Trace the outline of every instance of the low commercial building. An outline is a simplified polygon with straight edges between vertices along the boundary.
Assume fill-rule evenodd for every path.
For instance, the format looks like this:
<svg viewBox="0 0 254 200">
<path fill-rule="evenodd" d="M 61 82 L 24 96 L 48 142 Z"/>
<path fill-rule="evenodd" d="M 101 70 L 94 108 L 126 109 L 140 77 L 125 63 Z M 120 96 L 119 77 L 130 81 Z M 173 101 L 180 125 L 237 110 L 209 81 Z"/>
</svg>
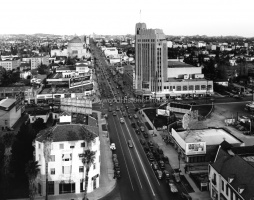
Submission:
<svg viewBox="0 0 254 200">
<path fill-rule="evenodd" d="M 20 102 L 15 99 L 11 99 L 7 98 L 0 101 L 0 124 L 1 130 L 2 130 L 7 127 L 10 128 L 14 125 L 21 116 Z"/>
<path fill-rule="evenodd" d="M 40 172 L 36 180 L 38 184 L 37 186 L 37 190 L 40 195 L 45 196 L 46 192 L 46 162 L 44 153 L 46 138 L 50 134 L 51 141 L 49 147 L 50 158 L 48 164 L 48 195 L 54 195 L 70 193 L 79 193 L 84 192 L 85 187 L 86 167 L 82 162 L 85 150 L 90 150 L 95 152 L 94 162 L 91 164 L 88 175 L 88 194 L 99 187 L 100 169 L 100 143 L 98 135 L 98 127 L 94 127 L 77 124 L 58 124 L 52 128 L 41 131 L 35 140 L 34 146 L 35 148 L 35 160 L 39 162 L 40 168 Z M 85 139 L 88 135 L 94 135 L 94 141 L 89 142 Z"/>
<path fill-rule="evenodd" d="M 45 124 L 48 120 L 50 113 L 49 115 L 49 110 L 40 109 L 36 108 L 38 109 L 35 109 L 31 111 L 28 112 L 29 117 L 30 121 L 30 123 L 33 123 L 39 118 L 43 119 L 43 121 Z"/>
<path fill-rule="evenodd" d="M 175 148 L 186 163 L 196 163 L 209 162 L 214 160 L 218 147 L 223 141 L 226 141 L 233 146 L 244 146 L 243 142 L 227 131 L 221 128 L 212 128 L 196 130 L 191 130 L 177 131 L 172 128 L 170 135 Z"/>
<path fill-rule="evenodd" d="M 253 181 L 254 173 L 254 167 L 253 163 L 254 155 L 254 146 L 234 147 L 226 142 L 224 142 L 219 146 L 216 157 L 213 163 L 209 165 L 209 179 L 210 183 L 209 185 L 211 198 L 214 200 L 254 200 L 254 179 Z"/>
</svg>

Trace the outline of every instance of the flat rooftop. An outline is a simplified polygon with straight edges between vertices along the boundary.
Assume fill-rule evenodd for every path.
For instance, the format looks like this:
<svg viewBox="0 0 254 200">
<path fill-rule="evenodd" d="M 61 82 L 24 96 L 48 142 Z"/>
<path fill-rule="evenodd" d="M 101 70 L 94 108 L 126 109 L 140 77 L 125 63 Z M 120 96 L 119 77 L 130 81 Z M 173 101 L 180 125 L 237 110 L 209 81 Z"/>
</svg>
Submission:
<svg viewBox="0 0 254 200">
<path fill-rule="evenodd" d="M 93 84 L 91 83 L 86 85 L 73 88 L 70 89 L 69 87 L 56 87 L 54 92 L 52 92 L 52 88 L 51 87 L 47 88 L 45 88 L 39 93 L 42 94 L 59 94 L 76 93 L 81 93 L 82 91 L 91 90 L 93 89 Z"/>
<path fill-rule="evenodd" d="M 216 129 L 210 129 L 194 130 L 190 130 L 190 132 L 188 135 L 187 131 L 177 132 L 182 139 L 187 143 L 205 142 L 206 142 L 207 145 L 218 145 L 224 141 L 224 140 L 228 142 L 230 144 L 238 144 L 243 142 L 229 133 L 222 129 L 217 128 L 219 129 L 214 128 Z M 186 136 L 187 134 L 187 138 Z"/>
<path fill-rule="evenodd" d="M 173 78 L 168 78 L 168 82 L 190 82 L 205 81 L 209 81 L 205 79 L 204 78 L 192 79 L 187 79 Z"/>
<path fill-rule="evenodd" d="M 168 68 L 180 68 L 193 67 L 197 67 L 189 64 L 183 63 L 185 62 L 175 61 L 168 61 Z"/>
</svg>

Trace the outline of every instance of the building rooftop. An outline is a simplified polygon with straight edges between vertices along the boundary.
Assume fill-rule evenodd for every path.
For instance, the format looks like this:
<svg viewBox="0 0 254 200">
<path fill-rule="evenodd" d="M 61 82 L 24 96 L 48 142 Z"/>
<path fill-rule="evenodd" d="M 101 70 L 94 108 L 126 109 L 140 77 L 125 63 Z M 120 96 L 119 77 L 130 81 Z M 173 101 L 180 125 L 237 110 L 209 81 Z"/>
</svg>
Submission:
<svg viewBox="0 0 254 200">
<path fill-rule="evenodd" d="M 243 143 L 242 141 L 224 130 L 219 128 L 216 128 L 212 129 L 208 129 L 194 130 L 190 130 L 189 134 L 188 135 L 187 131 L 177 132 L 182 139 L 187 143 L 206 142 L 206 145 L 217 145 L 221 144 L 224 140 L 228 142 L 230 144 L 236 144 Z"/>
<path fill-rule="evenodd" d="M 197 67 L 189 64 L 183 63 L 185 62 L 175 61 L 168 61 L 168 68 L 180 68 L 193 67 Z"/>
<path fill-rule="evenodd" d="M 95 128 L 97 129 L 99 128 L 93 127 L 87 126 L 80 124 L 58 124 L 53 127 L 48 128 L 41 131 L 39 133 L 36 139 L 37 141 L 42 142 L 51 134 L 52 140 L 53 142 L 72 141 L 84 140 L 87 136 L 88 135 L 96 137 L 98 136 L 98 132 L 99 131 L 95 131 Z"/>
<path fill-rule="evenodd" d="M 207 80 L 203 78 L 193 79 L 187 79 L 173 78 L 168 78 L 168 82 L 192 82 L 203 81 L 207 81 Z"/>
<path fill-rule="evenodd" d="M 228 178 L 233 178 L 232 182 L 228 184 L 230 184 L 237 192 L 239 187 L 244 186 L 244 189 L 241 195 L 244 199 L 251 199 L 254 195 L 254 190 L 253 192 L 254 184 L 254 167 L 239 156 L 238 155 L 232 156 L 231 156 L 222 149 L 219 149 L 218 155 L 216 160 L 212 165 L 213 168 L 226 180 L 230 179 Z"/>
<path fill-rule="evenodd" d="M 12 109 L 15 105 L 16 99 L 12 99 L 6 98 L 8 99 L 4 99 L 0 101 L 0 109 L 2 110 L 6 110 L 7 111 L 11 110 L 11 107 Z"/>
</svg>

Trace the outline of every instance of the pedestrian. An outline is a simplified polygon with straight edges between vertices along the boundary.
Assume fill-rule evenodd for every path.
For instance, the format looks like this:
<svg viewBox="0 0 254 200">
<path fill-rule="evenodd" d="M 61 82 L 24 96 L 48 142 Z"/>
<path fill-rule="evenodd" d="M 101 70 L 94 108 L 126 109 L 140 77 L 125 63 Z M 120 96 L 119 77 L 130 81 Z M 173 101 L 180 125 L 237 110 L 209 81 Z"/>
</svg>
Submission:
<svg viewBox="0 0 254 200">
<path fill-rule="evenodd" d="M 187 166 L 185 164 L 184 171 L 185 169 L 185 175 L 187 172 Z"/>
</svg>

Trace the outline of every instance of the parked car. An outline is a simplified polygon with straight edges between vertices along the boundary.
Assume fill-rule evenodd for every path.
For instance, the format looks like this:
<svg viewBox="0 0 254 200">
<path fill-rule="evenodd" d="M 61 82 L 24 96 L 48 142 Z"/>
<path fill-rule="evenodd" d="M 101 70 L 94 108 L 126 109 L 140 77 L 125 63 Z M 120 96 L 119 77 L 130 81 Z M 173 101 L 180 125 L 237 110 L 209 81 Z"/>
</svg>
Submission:
<svg viewBox="0 0 254 200">
<path fill-rule="evenodd" d="M 133 122 L 132 121 L 131 126 L 134 128 L 136 128 L 136 124 Z"/>
<path fill-rule="evenodd" d="M 165 163 L 169 164 L 169 160 L 167 156 L 164 156 L 163 159 L 164 163 Z"/>
<path fill-rule="evenodd" d="M 151 148 L 155 145 L 153 143 L 150 139 L 148 142 L 148 146 Z"/>
<path fill-rule="evenodd" d="M 135 113 L 133 116 L 136 120 L 138 117 Z"/>
<path fill-rule="evenodd" d="M 178 191 L 178 190 L 173 180 L 174 179 L 169 179 L 169 183 L 170 191 L 173 193 L 177 193 Z"/>
<path fill-rule="evenodd" d="M 154 161 L 154 157 L 152 153 L 150 152 L 147 153 L 147 159 L 148 157 L 149 161 Z"/>
<path fill-rule="evenodd" d="M 115 143 L 111 143 L 110 148 L 112 150 L 116 150 L 116 148 Z"/>
<path fill-rule="evenodd" d="M 127 116 L 126 112 L 123 112 L 123 117 L 127 117 Z"/>
<path fill-rule="evenodd" d="M 165 163 L 161 160 L 158 162 L 160 167 L 162 170 L 165 169 Z"/>
<path fill-rule="evenodd" d="M 112 159 L 116 158 L 117 160 L 117 154 L 112 154 Z"/>
<path fill-rule="evenodd" d="M 155 173 L 158 179 L 162 179 L 162 171 L 160 170 L 156 170 Z"/>
<path fill-rule="evenodd" d="M 153 170 L 158 170 L 159 168 L 158 164 L 157 164 L 154 160 L 151 164 Z"/>
<path fill-rule="evenodd" d="M 148 133 L 144 132 L 143 131 L 143 136 L 146 138 L 148 138 Z"/>
<path fill-rule="evenodd" d="M 143 148 L 146 154 L 147 153 L 150 151 L 149 147 L 145 146 Z"/>
<path fill-rule="evenodd" d="M 135 130 L 136 134 L 139 135 L 140 135 L 140 131 L 139 130 Z"/>
<path fill-rule="evenodd" d="M 108 110 L 110 112 L 112 112 L 112 108 L 110 106 Z"/>
<path fill-rule="evenodd" d="M 141 145 L 145 145 L 146 143 L 146 141 L 142 138 L 140 138 L 140 141 Z"/>
<path fill-rule="evenodd" d="M 176 173 L 173 174 L 173 175 L 175 179 L 176 182 L 180 182 L 180 176 L 178 172 Z"/>
<path fill-rule="evenodd" d="M 116 110 L 116 111 L 120 111 L 119 107 L 117 105 Z"/>
<path fill-rule="evenodd" d="M 158 153 L 162 155 L 163 154 L 163 150 L 161 148 L 157 148 Z"/>
<path fill-rule="evenodd" d="M 165 177 L 166 180 L 170 179 L 170 173 L 166 170 L 164 170 L 163 173 Z"/>
<path fill-rule="evenodd" d="M 145 130 L 144 126 L 140 126 L 141 133 L 142 132 L 146 131 Z"/>
<path fill-rule="evenodd" d="M 113 116 L 116 116 L 117 115 L 115 111 L 113 112 Z"/>
</svg>

